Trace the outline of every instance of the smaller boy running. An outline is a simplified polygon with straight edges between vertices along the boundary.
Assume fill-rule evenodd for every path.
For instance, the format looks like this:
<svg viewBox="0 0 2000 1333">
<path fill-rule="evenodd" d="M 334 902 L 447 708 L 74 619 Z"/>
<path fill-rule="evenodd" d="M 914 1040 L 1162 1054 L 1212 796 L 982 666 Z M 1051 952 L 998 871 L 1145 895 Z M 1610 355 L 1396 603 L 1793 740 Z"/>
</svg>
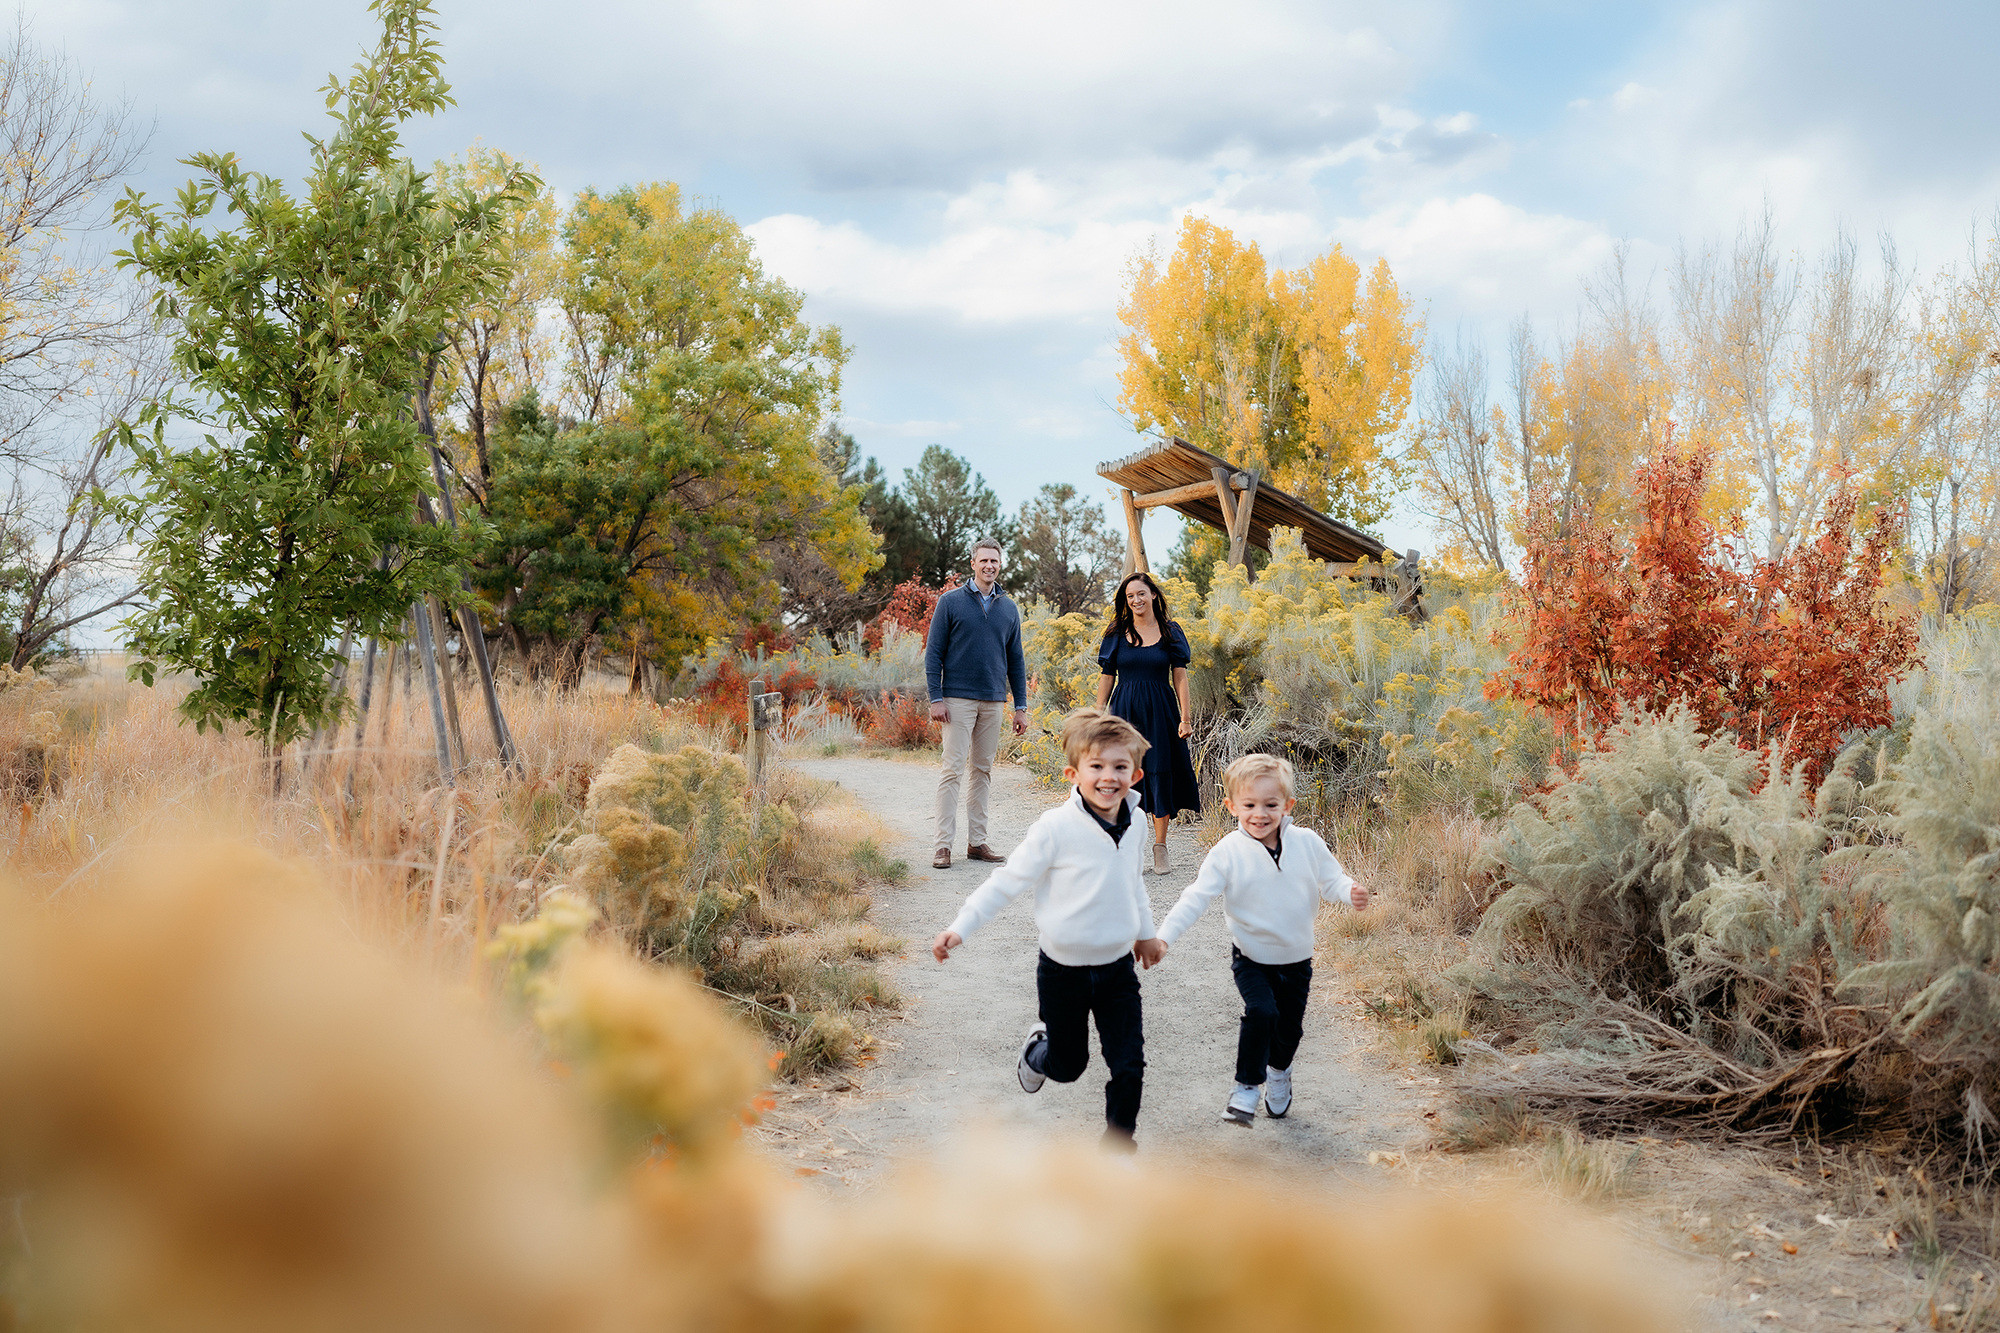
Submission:
<svg viewBox="0 0 2000 1333">
<path fill-rule="evenodd" d="M 1140 853 L 1147 838 L 1134 835 L 1135 784 L 1149 743 L 1124 719 L 1095 709 L 1079 709 L 1066 719 L 1062 733 L 1066 780 L 1074 789 L 1069 799 L 1041 815 L 1005 863 L 969 896 L 953 923 L 935 938 L 932 952 L 940 962 L 1017 895 L 1033 887 L 1040 953 L 1036 972 L 1040 1020 L 1030 1030 L 1016 1066 L 1021 1087 L 1033 1094 L 1049 1079 L 1064 1083 L 1078 1080 L 1088 1064 L 1088 1023 L 1093 1017 L 1110 1078 L 1106 1088 L 1106 1148 L 1131 1152 L 1141 1098 L 1144 1065 L 1141 999 L 1134 958 L 1150 967 L 1164 952 L 1156 938 L 1151 908 L 1142 880 Z"/>
<path fill-rule="evenodd" d="M 1356 911 L 1367 908 L 1370 892 L 1353 881 L 1318 834 L 1292 824 L 1294 770 L 1288 760 L 1255 753 L 1236 760 L 1224 773 L 1225 806 L 1238 820 L 1238 830 L 1223 837 L 1208 854 L 1195 880 L 1183 893 L 1158 931 L 1163 947 L 1181 938 L 1219 894 L 1232 935 L 1231 970 L 1245 1007 L 1240 1022 L 1234 1087 L 1222 1115 L 1226 1121 L 1247 1128 L 1255 1118 L 1261 1087 L 1264 1110 L 1274 1119 L 1286 1116 L 1292 1101 L 1292 1063 L 1300 1042 L 1312 973 L 1315 919 L 1320 900 L 1348 902 Z"/>
</svg>

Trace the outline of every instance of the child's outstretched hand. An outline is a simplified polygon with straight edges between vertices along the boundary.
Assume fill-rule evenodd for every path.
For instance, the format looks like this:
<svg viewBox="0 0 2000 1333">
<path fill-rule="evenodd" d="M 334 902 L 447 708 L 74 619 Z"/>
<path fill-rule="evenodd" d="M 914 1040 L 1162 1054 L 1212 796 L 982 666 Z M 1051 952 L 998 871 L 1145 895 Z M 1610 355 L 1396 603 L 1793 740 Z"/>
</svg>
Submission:
<svg viewBox="0 0 2000 1333">
<path fill-rule="evenodd" d="M 1135 958 L 1141 963 L 1142 969 L 1148 969 L 1162 961 L 1169 949 L 1164 941 L 1155 938 L 1136 942 L 1133 950 Z"/>
<path fill-rule="evenodd" d="M 948 930 L 942 932 L 934 939 L 931 950 L 936 960 L 942 963 L 947 961 L 951 951 L 964 943 L 963 938 L 955 932 Z"/>
<path fill-rule="evenodd" d="M 1350 897 L 1354 910 L 1366 910 L 1372 896 L 1367 888 L 1357 883 L 1350 887 Z"/>
</svg>

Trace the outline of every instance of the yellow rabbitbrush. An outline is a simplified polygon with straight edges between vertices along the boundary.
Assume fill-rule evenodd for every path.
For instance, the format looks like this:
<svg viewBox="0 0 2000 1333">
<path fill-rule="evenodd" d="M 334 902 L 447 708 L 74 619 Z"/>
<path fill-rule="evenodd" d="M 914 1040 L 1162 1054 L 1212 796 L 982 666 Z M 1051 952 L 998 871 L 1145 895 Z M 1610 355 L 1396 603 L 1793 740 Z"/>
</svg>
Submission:
<svg viewBox="0 0 2000 1333">
<path fill-rule="evenodd" d="M 359 943 L 309 876 L 258 852 L 227 850 L 150 857 L 147 869 L 80 888 L 87 900 L 58 915 L 0 896 L 0 1192 L 23 1199 L 20 1232 L 0 1240 L 0 1318 L 19 1330 L 508 1330 L 929 1333 L 933 1330 L 1395 1330 L 1399 1333 L 1653 1333 L 1677 1326 L 1674 1310 L 1597 1225 L 1520 1198 L 1338 1197 L 1035 1152 L 974 1151 L 976 1165 L 893 1184 L 857 1203 L 805 1194 L 731 1131 L 749 1109 L 700 1066 L 756 1060 L 756 1044 L 717 1015 L 696 1016 L 706 998 L 691 988 L 627 983 L 631 959 L 585 965 L 616 973 L 621 1027 L 702 1026 L 701 1044 L 654 1043 L 636 1064 L 631 1043 L 580 1043 L 569 1076 L 552 1082 L 500 1028 L 500 1010 L 475 1011 L 411 964 Z M 655 1105 L 678 1104 L 701 1156 L 625 1158 L 594 1130 L 593 1097 L 620 1096 L 647 1079 Z"/>
<path fill-rule="evenodd" d="M 690 745 L 670 754 L 654 754 L 627 743 L 615 750 L 593 779 L 584 814 L 590 827 L 564 850 L 571 888 L 599 906 L 612 926 L 632 934 L 652 953 L 674 956 L 701 967 L 720 934 L 755 895 L 763 858 L 795 820 L 781 804 L 767 809 L 753 829 L 747 770 L 737 757 Z"/>
</svg>

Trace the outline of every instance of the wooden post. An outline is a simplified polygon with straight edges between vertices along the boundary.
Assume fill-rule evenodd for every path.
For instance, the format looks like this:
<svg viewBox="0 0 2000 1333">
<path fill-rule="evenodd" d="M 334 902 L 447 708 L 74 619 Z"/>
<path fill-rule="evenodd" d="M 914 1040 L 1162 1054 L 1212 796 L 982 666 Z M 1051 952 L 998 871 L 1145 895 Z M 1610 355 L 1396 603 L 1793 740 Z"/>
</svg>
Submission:
<svg viewBox="0 0 2000 1333">
<path fill-rule="evenodd" d="M 1420 560 L 1420 552 L 1414 548 L 1404 552 L 1394 569 L 1395 578 L 1394 609 L 1414 623 L 1422 623 L 1429 618 L 1422 601 L 1422 582 Z"/>
<path fill-rule="evenodd" d="M 746 763 L 749 770 L 754 827 L 763 803 L 763 774 L 768 743 L 764 734 L 779 724 L 782 719 L 782 693 L 766 691 L 764 679 L 752 679 L 748 684 L 746 704 Z"/>
<path fill-rule="evenodd" d="M 765 682 L 760 678 L 747 681 L 746 700 L 746 722 L 745 761 L 754 791 L 761 779 L 761 757 L 759 753 L 759 733 L 756 723 L 757 701 L 764 692 Z"/>
<path fill-rule="evenodd" d="M 1255 576 L 1247 561 L 1247 542 L 1257 489 L 1257 473 L 1252 469 L 1243 474 L 1247 482 L 1240 502 L 1236 505 L 1230 530 L 1229 563 L 1244 566 L 1247 580 L 1254 583 Z"/>
<path fill-rule="evenodd" d="M 1127 527 L 1127 551 L 1124 572 L 1127 576 L 1135 572 L 1150 572 L 1144 545 L 1142 529 L 1143 515 L 1135 503 L 1134 492 L 1128 488 L 1121 488 L 1121 496 Z"/>
<path fill-rule="evenodd" d="M 1230 482 L 1234 474 L 1232 469 L 1225 467 L 1214 467 L 1211 471 L 1214 486 L 1225 524 L 1225 532 L 1233 534 L 1236 523 L 1236 515 L 1235 504 Z"/>
<path fill-rule="evenodd" d="M 446 787 L 454 787 L 452 755 L 433 640 L 430 614 L 427 602 L 420 601 L 412 605 L 411 616 L 415 623 L 418 655 L 421 661 L 434 732 L 441 779 Z"/>
</svg>

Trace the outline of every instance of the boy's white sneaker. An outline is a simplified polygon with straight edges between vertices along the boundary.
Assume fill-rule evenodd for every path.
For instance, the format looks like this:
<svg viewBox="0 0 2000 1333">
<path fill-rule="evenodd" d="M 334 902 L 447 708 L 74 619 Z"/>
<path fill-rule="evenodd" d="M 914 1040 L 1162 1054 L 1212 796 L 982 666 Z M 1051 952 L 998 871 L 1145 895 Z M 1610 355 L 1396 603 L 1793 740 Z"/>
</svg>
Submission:
<svg viewBox="0 0 2000 1333">
<path fill-rule="evenodd" d="M 1223 1112 L 1223 1120 L 1242 1127 L 1247 1127 L 1252 1124 L 1259 1104 L 1259 1090 L 1257 1086 L 1238 1083 L 1234 1088 Z"/>
<path fill-rule="evenodd" d="M 1264 1109 L 1271 1118 L 1282 1118 L 1288 1113 L 1292 1099 L 1292 1077 L 1290 1068 L 1282 1070 L 1267 1067 L 1267 1078 L 1263 1092 Z"/>
<path fill-rule="evenodd" d="M 1024 1091 L 1031 1094 L 1037 1092 L 1046 1080 L 1046 1076 L 1030 1062 L 1030 1055 L 1038 1051 L 1045 1052 L 1048 1041 L 1045 1023 L 1037 1022 L 1030 1029 L 1021 1051 L 1017 1066 L 1017 1073 L 1020 1084 Z"/>
</svg>

